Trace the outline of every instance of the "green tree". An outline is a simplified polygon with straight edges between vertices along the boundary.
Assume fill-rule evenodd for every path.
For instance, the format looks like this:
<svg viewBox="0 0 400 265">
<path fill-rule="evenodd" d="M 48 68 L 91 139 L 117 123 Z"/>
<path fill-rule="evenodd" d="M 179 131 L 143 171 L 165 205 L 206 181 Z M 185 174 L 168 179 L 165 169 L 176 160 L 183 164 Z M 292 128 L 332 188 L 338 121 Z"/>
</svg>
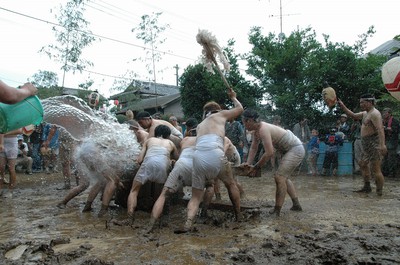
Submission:
<svg viewBox="0 0 400 265">
<path fill-rule="evenodd" d="M 156 63 L 162 59 L 162 53 L 158 50 L 160 46 L 164 43 L 166 39 L 163 35 L 164 31 L 169 28 L 169 24 L 160 24 L 159 19 L 163 12 L 154 13 L 154 12 L 150 15 L 144 15 L 141 17 L 141 21 L 138 26 L 133 28 L 131 31 L 136 33 L 136 38 L 143 41 L 146 46 L 150 44 L 150 48 L 146 48 L 146 56 L 140 59 L 146 63 L 146 68 L 149 74 L 153 76 L 153 80 L 156 84 Z"/>
<path fill-rule="evenodd" d="M 72 70 L 73 72 L 78 71 L 82 72 L 87 66 L 93 66 L 92 62 L 82 58 L 82 54 L 85 47 L 90 46 L 96 39 L 88 28 L 89 22 L 84 18 L 85 4 L 88 0 L 70 0 L 65 5 L 60 7 L 60 14 L 55 16 L 60 26 L 54 26 L 53 31 L 56 37 L 58 44 L 51 44 L 41 48 L 40 52 L 47 54 L 50 58 L 62 64 L 61 68 L 64 72 L 62 83 L 64 87 L 65 73 Z"/>
<path fill-rule="evenodd" d="M 234 49 L 235 41 L 232 39 L 228 41 L 227 47 L 224 50 L 231 67 L 229 73 L 227 73 L 227 79 L 237 94 L 238 98 L 242 104 L 246 108 L 254 108 L 260 105 L 263 97 L 263 91 L 255 84 L 245 79 L 243 75 L 240 72 L 238 60 L 242 59 L 241 55 L 237 54 Z M 232 106 L 232 102 L 228 99 L 227 99 L 226 94 L 222 96 L 225 100 L 224 103 L 228 106 Z"/>
<path fill-rule="evenodd" d="M 56 73 L 54 72 L 49 71 L 45 71 L 39 70 L 39 72 L 35 73 L 32 77 L 27 80 L 39 88 L 43 88 L 45 87 L 47 88 L 56 87 L 58 83 L 58 77 Z"/>
<path fill-rule="evenodd" d="M 374 55 L 366 56 L 362 55 L 368 37 L 373 34 L 373 28 L 369 29 L 367 33 L 360 36 L 360 40 L 353 46 L 329 41 L 329 36 L 324 35 L 324 45 L 317 41 L 315 31 L 309 28 L 292 32 L 291 36 L 279 38 L 273 34 L 263 36 L 260 28 L 254 27 L 249 34 L 249 40 L 253 47 L 247 55 L 248 65 L 248 73 L 256 79 L 265 92 L 265 96 L 271 106 L 271 116 L 275 114 L 280 115 L 289 127 L 294 125 L 301 116 L 307 116 L 313 125 L 318 127 L 329 122 L 335 122 L 334 118 L 336 114 L 331 112 L 325 105 L 321 96 L 321 91 L 325 86 L 330 85 L 336 90 L 337 94 L 350 108 L 358 106 L 358 99 L 361 94 L 371 92 L 379 96 L 383 93 L 383 85 L 380 79 L 379 69 L 383 61 L 383 57 Z"/>
<path fill-rule="evenodd" d="M 228 97 L 226 87 L 217 71 L 213 74 L 207 71 L 201 63 L 194 66 L 191 65 L 184 70 L 184 72 L 180 78 L 180 89 L 182 100 L 182 105 L 183 111 L 186 117 L 194 117 L 198 119 L 202 119 L 202 109 L 204 104 L 212 100 L 220 104 L 224 108 L 232 107 L 232 103 Z M 263 95 L 262 91 L 257 86 L 246 80 L 240 73 L 238 63 L 240 56 L 236 54 L 233 47 L 235 43 L 234 40 L 229 40 L 228 46 L 225 50 L 228 60 L 231 65 L 231 70 L 226 76 L 226 78 L 237 94 L 238 100 L 242 103 L 244 107 L 255 107 L 259 105 Z"/>
</svg>

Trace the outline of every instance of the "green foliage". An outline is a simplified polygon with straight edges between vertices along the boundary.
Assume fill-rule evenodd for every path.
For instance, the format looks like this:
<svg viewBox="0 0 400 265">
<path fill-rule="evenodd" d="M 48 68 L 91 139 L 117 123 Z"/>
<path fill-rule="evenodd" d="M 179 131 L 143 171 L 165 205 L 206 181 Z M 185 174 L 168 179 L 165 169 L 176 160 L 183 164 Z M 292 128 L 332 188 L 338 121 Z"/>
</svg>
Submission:
<svg viewBox="0 0 400 265">
<path fill-rule="evenodd" d="M 321 127 L 328 123 L 334 122 L 341 110 L 331 111 L 325 106 L 321 94 L 322 89 L 329 85 L 335 89 L 338 97 L 350 108 L 358 107 L 359 95 L 369 92 L 379 97 L 386 93 L 381 80 L 380 68 L 385 60 L 385 56 L 370 55 L 366 57 L 362 56 L 367 40 L 374 32 L 372 26 L 366 34 L 360 35 L 360 40 L 353 46 L 349 46 L 343 43 L 334 43 L 329 40 L 329 36 L 324 35 L 324 44 L 319 43 L 316 39 L 316 34 L 311 28 L 295 31 L 289 36 L 280 39 L 272 33 L 266 36 L 262 35 L 261 28 L 254 27 L 249 34 L 249 40 L 253 47 L 251 51 L 246 55 L 249 67 L 247 72 L 256 79 L 270 106 L 263 109 L 265 116 L 270 117 L 274 115 L 280 115 L 284 123 L 290 128 L 303 116 L 307 116 L 313 126 Z"/>
<path fill-rule="evenodd" d="M 156 69 L 155 63 L 160 61 L 162 58 L 162 53 L 158 50 L 159 46 L 163 44 L 166 39 L 162 35 L 169 26 L 168 24 L 160 24 L 159 19 L 163 12 L 154 13 L 154 12 L 150 15 L 143 15 L 141 18 L 142 20 L 138 27 L 132 28 L 132 32 L 136 32 L 136 38 L 143 41 L 144 45 L 150 45 L 150 49 L 146 49 L 146 54 L 145 58 L 140 59 L 146 63 L 146 68 L 149 74 L 154 76 L 154 82 L 155 80 Z"/>
<path fill-rule="evenodd" d="M 84 19 L 85 3 L 89 0 L 70 0 L 63 6 L 61 6 L 59 15 L 55 15 L 58 22 L 62 27 L 53 27 L 53 31 L 56 37 L 58 44 L 51 44 L 41 48 L 40 52 L 47 54 L 52 59 L 62 64 L 61 69 L 67 72 L 71 70 L 74 72 L 77 70 L 81 72 L 83 70 L 88 66 L 92 66 L 93 63 L 82 58 L 82 54 L 85 47 L 90 46 L 96 39 L 88 28 L 89 22 Z"/>
<path fill-rule="evenodd" d="M 38 88 L 47 88 L 56 87 L 58 83 L 58 77 L 56 73 L 49 71 L 45 71 L 39 70 L 39 72 L 34 74 L 32 77 L 28 79 L 28 80 Z"/>
<path fill-rule="evenodd" d="M 94 81 L 92 80 L 87 80 L 86 82 L 78 85 L 79 88 L 87 90 L 94 84 Z"/>
<path fill-rule="evenodd" d="M 204 104 L 209 101 L 213 98 L 211 94 L 211 89 L 207 84 L 212 83 L 211 78 L 211 74 L 206 71 L 203 65 L 198 64 L 194 66 L 190 65 L 186 68 L 184 72 L 180 78 L 180 82 L 181 86 L 180 89 L 182 104 L 183 111 L 186 117 L 194 117 L 200 121 L 202 117 L 202 109 Z M 223 87 L 222 80 L 219 87 Z"/>
<path fill-rule="evenodd" d="M 121 114 L 117 114 L 116 117 L 117 121 L 121 124 L 127 121 L 127 119 L 126 115 Z"/>
<path fill-rule="evenodd" d="M 55 86 L 53 87 L 40 87 L 38 88 L 38 92 L 37 96 L 41 99 L 43 100 L 44 99 L 57 96 L 61 96 L 62 94 L 63 89 L 64 88 Z"/>
<path fill-rule="evenodd" d="M 222 108 L 228 108 L 232 107 L 232 101 L 228 98 L 226 88 L 223 81 L 217 71 L 213 74 L 208 72 L 203 65 L 199 64 L 187 67 L 180 78 L 180 89 L 182 100 L 182 106 L 185 117 L 194 117 L 201 121 L 202 117 L 202 109 L 205 103 L 210 101 L 214 101 L 220 104 Z M 228 59 L 231 65 L 231 71 L 225 76 L 229 83 L 236 92 L 238 100 L 242 103 L 244 107 L 254 107 L 259 105 L 263 95 L 262 91 L 257 86 L 246 80 L 239 72 L 238 60 L 240 56 L 236 54 L 233 48 L 235 42 L 230 39 L 228 46 L 225 50 Z"/>
</svg>

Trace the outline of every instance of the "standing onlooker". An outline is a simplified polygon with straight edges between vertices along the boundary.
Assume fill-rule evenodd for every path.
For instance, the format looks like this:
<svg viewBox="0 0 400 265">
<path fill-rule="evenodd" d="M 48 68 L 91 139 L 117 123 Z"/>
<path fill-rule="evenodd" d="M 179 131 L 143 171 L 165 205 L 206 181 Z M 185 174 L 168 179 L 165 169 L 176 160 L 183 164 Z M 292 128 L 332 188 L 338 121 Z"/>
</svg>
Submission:
<svg viewBox="0 0 400 265">
<path fill-rule="evenodd" d="M 243 150 L 243 161 L 247 161 L 247 159 L 249 151 L 252 141 L 253 135 L 252 137 L 252 132 L 246 129 L 245 130 L 245 140 Z"/>
<path fill-rule="evenodd" d="M 2 192 L 5 176 L 6 166 L 8 166 L 10 176 L 9 187 L 10 192 L 10 196 L 12 196 L 12 192 L 15 187 L 16 183 L 16 175 L 15 166 L 18 153 L 18 146 L 17 135 L 23 133 L 21 128 L 9 132 L 4 135 L 4 146 L 3 151 L 0 152 L 0 192 Z"/>
<path fill-rule="evenodd" d="M 298 123 L 294 125 L 293 132 L 295 136 L 300 139 L 303 144 L 304 148 L 306 151 L 305 157 L 299 166 L 299 173 L 304 168 L 303 165 L 305 165 L 308 155 L 306 146 L 311 138 L 311 132 L 308 125 L 308 121 L 306 117 L 301 117 Z"/>
<path fill-rule="evenodd" d="M 294 125 L 293 132 L 295 136 L 301 140 L 303 144 L 306 144 L 311 138 L 311 132 L 307 123 L 308 123 L 308 121 L 305 117 L 301 117 L 299 120 L 299 122 Z"/>
<path fill-rule="evenodd" d="M 309 174 L 316 175 L 318 174 L 317 163 L 318 158 L 319 154 L 319 142 L 320 144 L 319 138 L 319 134 L 318 130 L 314 129 L 311 131 L 312 137 L 308 144 L 307 153 L 308 151 L 307 163 L 308 161 Z"/>
<path fill-rule="evenodd" d="M 279 150 L 274 149 L 274 153 L 270 160 L 271 162 L 272 171 L 275 172 L 275 168 L 279 165 L 282 155 L 279 151 Z M 272 124 L 280 127 L 283 128 L 282 124 L 281 123 L 281 117 L 278 115 L 277 115 L 273 117 L 273 122 Z"/>
<path fill-rule="evenodd" d="M 397 162 L 397 151 L 399 136 L 398 138 L 399 132 L 399 121 L 392 116 L 392 110 L 389 108 L 384 108 L 382 113 L 384 130 L 385 136 L 385 142 L 387 149 L 387 154 L 384 156 L 382 166 L 382 172 L 384 176 L 395 177 L 395 175 L 398 163 Z"/>
<path fill-rule="evenodd" d="M 361 135 L 361 121 L 359 120 L 355 120 L 352 125 L 351 129 L 352 133 L 352 137 L 354 141 L 353 143 L 354 157 L 354 173 L 356 174 L 360 174 L 360 165 L 362 152 Z"/>
<path fill-rule="evenodd" d="M 349 136 L 350 132 L 350 127 L 347 121 L 347 115 L 345 114 L 341 114 L 338 124 L 338 132 L 339 132 L 343 133 L 344 137 L 344 140 L 347 140 Z"/>
<path fill-rule="evenodd" d="M 32 157 L 28 156 L 29 151 L 28 144 L 24 142 L 24 139 L 22 135 L 18 135 L 17 137 L 18 141 L 18 153 L 15 167 L 20 166 L 22 166 L 26 168 L 26 169 L 25 173 L 31 175 L 32 175 L 32 167 L 33 161 Z"/>
<path fill-rule="evenodd" d="M 182 132 L 182 128 L 178 123 L 178 121 L 176 117 L 174 116 L 170 116 L 169 118 L 169 122 L 177 129 L 182 133 L 183 131 Z"/>
<path fill-rule="evenodd" d="M 241 123 L 240 122 L 233 119 L 226 121 L 225 128 L 225 134 L 226 136 L 232 143 L 236 148 L 239 153 L 241 160 L 242 162 L 243 160 L 243 155 L 244 137 L 245 137 L 244 133 L 244 129 Z"/>
<path fill-rule="evenodd" d="M 40 148 L 42 144 L 43 123 L 40 124 L 35 126 L 35 129 L 30 136 L 29 141 L 30 146 L 31 144 L 32 157 L 33 161 L 32 170 L 33 173 L 37 173 L 42 171 L 42 158 L 40 152 Z"/>
<path fill-rule="evenodd" d="M 36 95 L 38 91 L 37 88 L 30 83 L 26 83 L 18 88 L 18 89 L 10 86 L 6 84 L 2 81 L 0 79 L 0 102 L 8 104 L 14 104 L 19 102 L 30 96 Z M 1 153 L 4 149 L 4 134 L 0 134 L 0 151 Z"/>
<path fill-rule="evenodd" d="M 338 167 L 338 146 L 343 144 L 343 139 L 340 135 L 336 134 L 336 130 L 337 129 L 334 128 L 330 129 L 330 134 L 326 135 L 325 140 L 326 148 L 325 152 L 325 156 L 323 164 L 323 170 L 322 175 L 330 175 L 330 171 L 332 165 L 332 173 L 331 175 L 336 176 L 336 174 Z"/>
<path fill-rule="evenodd" d="M 386 155 L 387 151 L 385 143 L 385 138 L 381 113 L 375 108 L 375 97 L 371 94 L 363 94 L 360 98 L 360 104 L 361 112 L 355 113 L 348 109 L 341 100 L 337 100 L 339 105 L 347 115 L 354 119 L 362 120 L 361 131 L 361 139 L 363 150 L 360 166 L 364 181 L 364 187 L 356 192 L 363 192 L 368 193 L 372 191 L 370 184 L 371 175 L 375 176 L 376 186 L 376 191 L 378 196 L 382 196 L 383 193 L 384 177 L 381 171 L 381 165 L 382 155 Z"/>
<path fill-rule="evenodd" d="M 44 127 L 43 131 L 42 138 L 43 141 L 41 151 L 45 170 L 47 174 L 50 174 L 49 167 L 52 166 L 54 172 L 57 172 L 57 159 L 59 152 L 59 131 L 56 125 L 54 124 L 47 123 Z"/>
</svg>

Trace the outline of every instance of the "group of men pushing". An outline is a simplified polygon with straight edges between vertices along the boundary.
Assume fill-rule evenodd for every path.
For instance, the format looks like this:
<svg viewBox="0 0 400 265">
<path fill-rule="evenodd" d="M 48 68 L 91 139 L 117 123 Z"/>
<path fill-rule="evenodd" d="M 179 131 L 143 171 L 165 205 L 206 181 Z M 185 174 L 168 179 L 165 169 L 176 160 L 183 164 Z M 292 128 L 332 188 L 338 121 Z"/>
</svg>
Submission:
<svg viewBox="0 0 400 265">
<path fill-rule="evenodd" d="M 181 140 L 178 132 L 166 121 L 152 119 L 148 113 L 139 113 L 136 118 L 141 127 L 148 130 L 148 137 L 144 142 L 137 161 L 141 165 L 134 179 L 130 194 L 128 198 L 128 219 L 114 222 L 119 225 L 131 225 L 134 220 L 134 213 L 137 203 L 137 197 L 140 187 L 148 181 L 165 183 L 161 194 L 154 205 L 151 216 L 151 227 L 154 227 L 162 213 L 165 202 L 169 195 L 177 191 L 184 186 L 192 186 L 192 195 L 187 207 L 187 217 L 184 226 L 175 232 L 189 232 L 192 228 L 201 203 L 203 200 L 203 213 L 213 196 L 213 186 L 216 180 L 221 180 L 227 188 L 229 197 L 232 203 L 237 222 L 241 220 L 240 202 L 241 188 L 233 176 L 231 164 L 227 158 L 232 155 L 230 140 L 225 137 L 225 123 L 242 115 L 243 123 L 247 130 L 254 132 L 254 137 L 251 145 L 247 162 L 239 166 L 247 171 L 249 176 L 255 176 L 260 169 L 273 156 L 274 148 L 279 150 L 284 154 L 280 167 L 275 175 L 275 179 L 277 187 L 275 208 L 270 212 L 279 216 L 286 194 L 289 194 L 293 202 L 292 210 L 302 211 L 293 183 L 287 178 L 301 162 L 305 154 L 304 148 L 300 140 L 290 131 L 271 124 L 259 121 L 257 112 L 249 109 L 244 111 L 243 107 L 236 97 L 236 93 L 232 89 L 228 89 L 228 95 L 235 106 L 228 110 L 222 110 L 219 104 L 213 101 L 206 103 L 203 109 L 204 113 L 202 122 L 197 125 L 195 135 L 191 134 Z M 260 142 L 264 145 L 265 151 L 256 164 L 252 165 Z M 169 174 L 169 158 L 178 160 Z M 178 148 L 181 152 L 178 158 Z"/>
</svg>

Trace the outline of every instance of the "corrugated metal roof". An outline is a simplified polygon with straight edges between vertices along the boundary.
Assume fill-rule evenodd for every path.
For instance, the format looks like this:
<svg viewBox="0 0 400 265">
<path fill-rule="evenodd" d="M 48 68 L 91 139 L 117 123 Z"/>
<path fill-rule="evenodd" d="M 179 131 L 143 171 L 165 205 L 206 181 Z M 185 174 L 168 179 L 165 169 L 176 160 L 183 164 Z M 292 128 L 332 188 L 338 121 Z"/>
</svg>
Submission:
<svg viewBox="0 0 400 265">
<path fill-rule="evenodd" d="M 124 112 L 129 109 L 133 110 L 131 111 L 136 111 L 151 108 L 164 108 L 169 104 L 175 101 L 180 99 L 181 97 L 180 93 L 178 93 L 171 95 L 154 97 L 140 100 L 134 103 L 134 105 L 126 107 L 120 110 L 119 112 Z"/>
<path fill-rule="evenodd" d="M 392 39 L 382 44 L 376 48 L 370 51 L 369 53 L 380 55 L 384 55 L 388 56 L 397 51 L 397 53 L 400 51 L 398 51 L 400 48 L 400 41 Z"/>
<path fill-rule="evenodd" d="M 129 87 L 133 87 L 138 89 L 136 89 L 128 91 L 126 91 L 110 96 L 110 99 L 117 99 L 121 96 L 132 94 L 147 94 L 153 96 L 157 96 L 155 95 L 161 96 L 172 95 L 180 92 L 178 86 L 170 85 L 163 84 L 150 82 L 134 80 L 130 85 Z"/>
</svg>

